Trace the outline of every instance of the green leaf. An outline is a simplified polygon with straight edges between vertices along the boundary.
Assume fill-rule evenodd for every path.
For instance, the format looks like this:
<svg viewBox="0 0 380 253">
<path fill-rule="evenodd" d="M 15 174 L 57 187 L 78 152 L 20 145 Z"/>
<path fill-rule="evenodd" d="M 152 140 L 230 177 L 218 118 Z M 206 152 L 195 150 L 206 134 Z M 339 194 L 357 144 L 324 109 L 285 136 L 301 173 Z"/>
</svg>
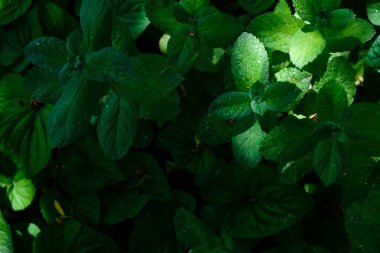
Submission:
<svg viewBox="0 0 380 253">
<path fill-rule="evenodd" d="M 101 149 L 97 141 L 89 137 L 83 137 L 76 142 L 72 147 L 65 152 L 62 153 L 62 160 L 66 162 L 64 167 L 59 175 L 60 183 L 68 191 L 73 194 L 91 189 L 97 189 L 109 184 L 115 184 L 125 179 L 123 172 L 112 159 L 108 158 Z M 75 173 L 75 177 L 71 176 Z"/>
<path fill-rule="evenodd" d="M 307 154 L 313 150 L 315 146 L 316 142 L 314 135 L 314 123 L 309 120 L 300 120 L 290 117 L 282 124 L 278 126 L 271 131 L 269 133 L 261 143 L 260 151 L 263 156 L 270 160 L 276 161 L 282 163 L 291 161 L 296 160 Z"/>
<path fill-rule="evenodd" d="M 83 0 L 80 11 L 80 21 L 84 36 L 85 41 L 90 51 L 97 50 L 111 45 L 112 26 L 113 16 L 113 12 L 112 5 L 111 1 L 103 0 L 96 1 L 88 0 Z"/>
<path fill-rule="evenodd" d="M 94 189 L 85 189 L 82 191 L 72 193 L 71 198 L 73 217 L 84 224 L 94 226 L 98 225 L 100 218 L 101 209 L 100 202 L 97 191 Z"/>
<path fill-rule="evenodd" d="M 308 244 L 304 242 L 296 242 L 298 243 L 294 243 L 289 246 L 271 248 L 264 251 L 261 253 L 330 253 L 330 251 L 320 246 L 311 244 Z"/>
<path fill-rule="evenodd" d="M 209 0 L 181 0 L 180 3 L 180 4 L 185 10 L 191 14 L 195 14 L 201 10 L 204 7 L 208 5 L 209 5 Z"/>
<path fill-rule="evenodd" d="M 44 103 L 55 104 L 62 94 L 64 88 L 59 82 L 57 73 L 45 68 L 39 67 L 34 67 L 26 75 L 23 83 L 26 89 L 33 98 Z"/>
<path fill-rule="evenodd" d="M 136 55 L 137 53 L 137 49 L 132 36 L 131 35 L 128 26 L 120 21 L 115 20 L 113 24 L 112 33 L 112 48 L 114 48 L 118 49 L 123 52 L 124 52 L 124 54 L 129 56 Z"/>
<path fill-rule="evenodd" d="M 47 223 L 52 224 L 56 223 L 57 216 L 58 217 L 59 217 L 63 215 L 63 214 L 58 212 L 56 205 L 59 204 L 59 205 L 63 211 L 65 215 L 69 215 L 68 211 L 70 207 L 66 199 L 57 191 L 53 189 L 49 189 L 46 193 L 41 196 L 39 200 L 39 205 L 42 216 L 45 220 Z"/>
<path fill-rule="evenodd" d="M 295 85 L 304 93 L 308 92 L 311 87 L 311 81 L 313 76 L 312 74 L 305 71 L 302 71 L 296 68 L 283 68 L 283 69 L 276 73 L 275 76 L 277 81 L 280 82 L 286 82 L 291 83 Z"/>
<path fill-rule="evenodd" d="M 154 25 L 160 29 L 166 32 L 174 31 L 180 24 L 173 15 L 173 11 L 175 2 L 174 0 L 169 0 L 165 1 L 159 0 L 148 0 L 146 1 L 145 10 L 147 15 L 149 19 L 153 24 Z"/>
<path fill-rule="evenodd" d="M 70 14 L 66 8 L 55 1 L 39 1 L 37 4 L 38 10 L 41 15 L 39 15 L 43 29 L 44 33 L 49 34 L 49 36 L 52 36 L 60 38 L 65 38 L 67 35 L 69 33 L 76 29 L 79 25 L 78 20 Z"/>
<path fill-rule="evenodd" d="M 245 131 L 251 127 L 253 123 L 254 119 L 253 114 L 246 117 L 235 120 L 225 120 L 219 117 L 217 117 L 209 113 L 209 114 L 205 115 L 199 124 L 197 132 L 197 135 L 200 141 L 204 142 L 210 145 L 218 145 L 230 141 L 232 137 Z"/>
<path fill-rule="evenodd" d="M 104 82 L 110 80 L 117 81 L 129 74 L 130 70 L 130 64 L 123 52 L 114 48 L 108 47 L 102 49 L 98 51 L 89 53 L 86 57 L 86 64 L 85 66 L 88 77 L 93 80 L 99 82 Z"/>
<path fill-rule="evenodd" d="M 363 44 L 370 40 L 376 33 L 374 29 L 370 23 L 364 19 L 356 18 L 349 22 L 343 27 L 326 27 L 322 29 L 323 34 L 325 38 L 329 49 L 333 51 L 346 51 L 351 50 L 358 45 Z"/>
<path fill-rule="evenodd" d="M 48 141 L 46 127 L 51 107 L 38 104 L 36 106 L 30 103 L 29 98 L 22 84 L 23 80 L 21 76 L 15 75 L 5 75 L 0 83 L 0 150 L 14 162 L 18 168 L 18 174 L 32 176 L 39 172 L 47 164 L 50 159 L 50 155 L 51 147 Z"/>
<path fill-rule="evenodd" d="M 61 225 L 57 224 L 44 227 L 35 240 L 33 248 L 33 253 L 47 253 L 51 252 L 62 253 L 70 253 L 75 252 L 88 253 L 107 252 L 122 253 L 123 251 L 120 246 L 113 241 L 110 237 L 104 235 L 89 227 L 85 226 L 74 220 L 68 220 Z"/>
<path fill-rule="evenodd" d="M 52 146 L 56 148 L 67 146 L 84 133 L 85 133 L 90 124 L 90 118 L 92 113 L 96 108 L 96 106 L 104 91 L 104 85 L 100 83 L 96 83 L 88 79 L 84 74 L 76 73 L 69 81 L 64 90 L 61 98 L 57 102 L 51 112 L 48 125 L 48 134 L 50 138 Z"/>
<path fill-rule="evenodd" d="M 352 146 L 353 150 L 359 151 L 363 154 L 370 154 L 373 156 L 378 156 L 380 153 L 380 148 L 378 144 L 380 140 L 379 131 L 380 133 L 380 125 L 377 123 L 380 122 L 380 104 L 361 103 L 359 104 L 350 105 L 342 115 L 340 124 L 344 133 L 349 139 L 348 145 Z"/>
<path fill-rule="evenodd" d="M 233 16 L 219 12 L 215 7 L 211 6 L 207 6 L 198 13 L 199 17 L 197 21 L 200 40 L 201 40 L 202 46 L 213 47 L 224 47 L 231 42 L 243 31 L 243 27 L 241 23 Z"/>
<path fill-rule="evenodd" d="M 348 105 L 347 93 L 340 83 L 333 79 L 325 83 L 319 91 L 317 98 L 316 106 L 318 118 L 319 120 L 324 121 L 338 122 L 341 114 L 345 109 Z"/>
<path fill-rule="evenodd" d="M 224 70 L 226 64 L 229 59 L 227 57 L 227 52 L 222 48 L 215 48 L 201 47 L 198 56 L 195 66 L 196 69 L 205 72 L 214 73 L 219 72 L 223 70 Z"/>
<path fill-rule="evenodd" d="M 15 63 L 19 60 L 24 57 L 24 47 L 28 45 L 30 41 L 35 39 L 41 36 L 41 27 L 40 23 L 38 19 L 38 14 L 36 9 L 34 9 L 31 11 L 19 21 L 13 24 L 11 29 L 10 29 L 3 35 L 4 39 L 1 49 L 0 58 L 0 64 L 3 65 L 8 66 Z"/>
<path fill-rule="evenodd" d="M 379 14 L 380 8 L 380 1 L 378 0 L 367 0 L 367 12 L 368 18 L 371 22 L 373 24 L 377 26 L 379 26 L 380 24 L 380 12 Z"/>
<path fill-rule="evenodd" d="M 354 20 L 356 16 L 354 12 L 352 10 L 348 9 L 337 9 L 339 10 L 332 11 L 329 16 L 329 25 L 332 27 L 341 27 L 348 24 L 350 22 Z"/>
<path fill-rule="evenodd" d="M 222 229 L 234 238 L 245 239 L 261 238 L 275 234 L 291 226 L 303 217 L 311 207 L 313 202 L 301 188 L 291 186 L 275 185 L 270 185 L 260 189 L 257 193 L 238 207 L 226 215 L 223 222 Z"/>
<path fill-rule="evenodd" d="M 255 15 L 260 13 L 266 10 L 270 7 L 272 6 L 275 1 L 276 0 L 257 0 L 259 1 L 251 0 L 238 0 L 239 4 L 247 11 L 250 13 Z"/>
<path fill-rule="evenodd" d="M 99 196 L 101 201 L 102 210 L 101 219 L 101 223 L 110 225 L 115 224 L 122 222 L 127 219 L 135 217 L 142 209 L 152 198 L 149 194 L 137 194 L 132 190 L 127 190 L 127 189 L 115 191 L 114 189 L 104 189 L 99 192 Z"/>
<path fill-rule="evenodd" d="M 13 253 L 12 239 L 9 225 L 6 222 L 1 212 L 0 213 L 0 252 L 5 253 Z"/>
<path fill-rule="evenodd" d="M 326 186 L 327 186 L 335 182 L 342 169 L 342 159 L 340 143 L 335 139 L 325 139 L 319 141 L 314 152 L 314 156 L 313 160 L 314 168 L 316 172 L 324 184 Z"/>
<path fill-rule="evenodd" d="M 7 189 L 7 194 L 10 202 L 14 211 L 20 211 L 26 209 L 32 202 L 34 198 L 36 191 L 36 189 L 31 180 L 24 178 L 17 181 L 13 181 L 13 183 L 11 187 Z"/>
<path fill-rule="evenodd" d="M 335 57 L 328 62 L 327 69 L 322 79 L 313 86 L 313 89 L 318 92 L 323 85 L 331 80 L 334 80 L 342 86 L 347 94 L 348 104 L 352 103 L 356 92 L 355 81 L 356 80 L 355 75 L 355 71 L 352 67 L 350 63 L 342 57 Z"/>
<path fill-rule="evenodd" d="M 274 12 L 277 13 L 292 14 L 291 9 L 287 1 L 288 0 L 279 0 L 279 1 L 275 7 L 275 8 Z"/>
<path fill-rule="evenodd" d="M 288 53 L 290 49 L 290 45 L 292 38 L 298 30 L 302 28 L 305 24 L 299 19 L 289 14 L 285 13 L 267 13 L 257 17 L 251 22 L 247 28 L 247 31 L 253 34 L 263 43 L 265 47 L 283 52 Z"/>
<path fill-rule="evenodd" d="M 28 60 L 32 62 L 35 65 L 48 69 L 52 71 L 58 71 L 62 68 L 64 64 L 68 62 L 68 53 L 66 47 L 66 43 L 62 40 L 57 38 L 49 37 L 42 37 L 32 41 L 29 45 L 25 47 L 24 52 Z"/>
<path fill-rule="evenodd" d="M 286 112 L 292 109 L 298 103 L 300 99 L 301 91 L 296 85 L 289 83 L 275 82 L 271 82 L 265 89 L 265 98 L 267 106 L 270 110 L 277 111 Z"/>
<path fill-rule="evenodd" d="M 307 155 L 297 160 L 286 163 L 283 167 L 280 168 L 279 178 L 280 176 L 281 181 L 287 184 L 295 184 L 299 180 L 306 174 L 312 171 L 312 160 L 309 155 Z"/>
<path fill-rule="evenodd" d="M 18 0 L 12 1 L 4 0 L 0 0 L 0 25 L 5 25 L 13 21 L 26 12 L 29 7 L 32 3 L 32 0 Z"/>
<path fill-rule="evenodd" d="M 314 61 L 323 51 L 326 45 L 326 41 L 325 39 L 319 30 L 307 29 L 311 27 L 305 27 L 297 31 L 291 40 L 289 53 L 292 63 L 299 68 L 303 67 L 309 63 Z"/>
<path fill-rule="evenodd" d="M 232 119 L 236 119 L 248 116 L 253 113 L 250 107 L 251 99 L 249 93 L 240 92 L 236 92 L 232 91 L 232 92 L 225 93 L 220 96 L 210 104 L 209 111 L 211 114 L 226 120 Z"/>
<path fill-rule="evenodd" d="M 180 26 L 180 27 L 171 33 L 169 41 L 167 45 L 167 54 L 168 58 L 175 66 L 180 73 L 186 73 L 193 65 L 197 59 L 200 48 L 199 39 L 196 35 L 196 32 L 193 26 L 184 26 Z"/>
<path fill-rule="evenodd" d="M 145 0 L 138 0 L 126 1 L 118 0 L 113 2 L 116 18 L 117 19 L 128 26 L 131 36 L 135 38 L 139 37 L 149 24 L 150 22 L 145 12 Z"/>
<path fill-rule="evenodd" d="M 322 10 L 321 1 L 319 0 L 315 1 L 311 0 L 293 0 L 293 4 L 296 12 L 304 21 L 308 21 L 313 24 L 316 22 L 316 17 L 320 14 Z"/>
<path fill-rule="evenodd" d="M 184 123 L 180 123 L 175 125 L 170 125 L 162 131 L 160 133 L 158 143 L 162 148 L 170 153 L 177 164 L 184 167 L 189 171 L 196 174 L 207 174 L 215 168 L 216 164 L 216 158 L 212 151 L 208 148 L 196 143 L 195 136 L 195 130 L 190 126 L 194 123 L 185 121 Z"/>
<path fill-rule="evenodd" d="M 138 111 L 135 105 L 121 98 L 114 93 L 112 93 L 103 108 L 98 124 L 97 131 L 100 145 L 102 149 L 107 155 L 113 159 L 121 159 L 127 152 L 132 144 L 133 138 L 137 130 L 138 118 Z"/>
<path fill-rule="evenodd" d="M 177 238 L 184 243 L 184 245 L 190 248 L 190 249 L 194 249 L 200 246 L 207 245 L 205 246 L 213 247 L 219 242 L 219 238 L 215 236 L 215 234 L 205 225 L 199 220 L 190 212 L 184 208 L 180 208 L 174 215 L 174 221 L 176 232 Z"/>
<path fill-rule="evenodd" d="M 378 218 L 380 214 L 380 207 L 377 201 L 380 195 L 379 189 L 374 191 L 370 192 L 368 196 L 364 201 L 363 204 L 353 203 L 348 209 L 345 218 L 346 230 L 348 234 L 352 248 L 359 251 L 354 252 L 364 252 L 373 253 L 377 252 L 380 246 L 379 240 L 376 235 L 379 233 L 379 223 Z"/>
<path fill-rule="evenodd" d="M 168 61 L 162 56 L 150 54 L 143 54 L 139 56 L 132 58 L 131 67 L 131 76 L 127 76 L 123 78 L 117 83 L 114 86 L 115 91 L 124 98 L 129 101 L 144 103 L 152 103 L 164 98 L 174 90 L 180 83 L 183 79 L 182 75 L 178 74 L 172 67 L 168 66 Z"/>
<path fill-rule="evenodd" d="M 367 54 L 366 59 L 366 65 L 374 69 L 379 72 L 380 68 L 380 36 L 378 36 L 372 44 Z"/>
<path fill-rule="evenodd" d="M 259 81 L 264 84 L 268 81 L 269 73 L 269 65 L 268 56 L 263 44 L 253 35 L 249 33 L 243 32 L 239 37 L 235 43 L 232 53 L 231 57 L 232 73 L 234 77 L 237 88 L 241 91 L 248 91 L 255 82 Z"/>
<path fill-rule="evenodd" d="M 253 126 L 246 131 L 232 138 L 232 148 L 235 160 L 244 168 L 247 169 L 251 169 L 255 168 L 261 159 L 261 155 L 259 151 L 261 141 L 265 138 L 265 132 L 261 129 L 260 125 L 257 121 Z"/>
</svg>

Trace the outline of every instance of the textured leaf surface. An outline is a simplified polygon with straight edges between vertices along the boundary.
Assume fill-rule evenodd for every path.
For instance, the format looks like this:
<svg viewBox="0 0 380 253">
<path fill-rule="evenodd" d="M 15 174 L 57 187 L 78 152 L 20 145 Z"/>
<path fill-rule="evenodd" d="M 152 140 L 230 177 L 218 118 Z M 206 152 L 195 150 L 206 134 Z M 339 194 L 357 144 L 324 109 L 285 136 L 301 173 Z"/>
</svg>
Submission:
<svg viewBox="0 0 380 253">
<path fill-rule="evenodd" d="M 210 104 L 209 113 L 221 118 L 226 119 L 234 119 L 241 118 L 247 116 L 252 113 L 250 106 L 251 100 L 249 93 L 239 92 L 229 92 L 220 96 Z"/>
<path fill-rule="evenodd" d="M 104 89 L 101 83 L 96 83 L 88 79 L 83 74 L 77 73 L 69 82 L 64 89 L 62 97 L 58 100 L 51 112 L 48 125 L 48 133 L 53 147 L 64 147 L 71 143 L 86 131 L 90 123 L 90 118 L 93 110 L 95 109 Z"/>
<path fill-rule="evenodd" d="M 295 160 L 309 153 L 313 149 L 315 142 L 313 135 L 314 125 L 311 121 L 307 120 L 298 120 L 290 117 L 287 121 L 273 129 L 266 137 L 261 144 L 260 151 L 264 157 L 268 158 L 268 159 L 280 162 L 286 162 L 290 161 Z"/>
<path fill-rule="evenodd" d="M 105 0 L 94 1 L 90 0 L 83 0 L 80 11 L 80 21 L 86 43 L 90 51 L 100 49 L 111 45 L 110 39 L 112 32 L 112 26 L 113 14 L 112 5 L 111 1 Z"/>
<path fill-rule="evenodd" d="M 235 17 L 230 15 L 219 12 L 216 8 L 211 6 L 206 6 L 208 7 L 203 8 L 199 13 L 198 25 L 199 35 L 201 42 L 204 46 L 213 47 L 223 47 L 234 40 L 243 30 L 243 26 L 238 21 Z"/>
<path fill-rule="evenodd" d="M 301 94 L 301 90 L 295 85 L 291 83 L 273 82 L 268 85 L 265 90 L 265 95 L 267 107 L 271 110 L 275 111 L 279 111 L 283 112 L 291 110 L 295 106 L 298 101 Z"/>
<path fill-rule="evenodd" d="M 254 19 L 247 28 L 247 31 L 256 35 L 265 46 L 265 47 L 283 52 L 288 53 L 290 48 L 290 43 L 295 33 L 304 26 L 304 22 L 289 14 L 281 13 L 266 13 Z"/>
<path fill-rule="evenodd" d="M 355 93 L 356 95 L 355 78 L 355 70 L 351 67 L 350 63 L 346 61 L 343 57 L 336 57 L 328 62 L 327 69 L 321 81 L 316 83 L 313 87 L 314 90 L 318 91 L 323 85 L 331 80 L 336 80 L 337 83 L 344 87 L 345 91 L 347 94 L 348 103 L 351 104 L 353 101 Z"/>
<path fill-rule="evenodd" d="M 9 225 L 8 225 L 3 216 L 1 212 L 0 213 L 0 251 L 3 253 L 13 253 L 12 239 Z"/>
<path fill-rule="evenodd" d="M 290 43 L 290 48 L 289 53 L 291 61 L 299 68 L 303 67 L 317 58 L 317 56 L 321 54 L 324 49 L 326 45 L 326 41 L 323 36 L 319 30 L 307 31 L 302 30 L 298 30 L 293 37 Z"/>
<path fill-rule="evenodd" d="M 32 41 L 26 48 L 25 46 L 24 52 L 28 60 L 29 60 L 35 65 L 54 71 L 59 71 L 68 60 L 68 55 L 65 42 L 57 38 L 49 37 L 42 37 Z"/>
<path fill-rule="evenodd" d="M 132 143 L 135 134 L 137 130 L 138 118 L 138 111 L 135 105 L 130 103 L 122 98 L 113 93 L 108 99 L 103 108 L 99 121 L 97 131 L 100 145 L 102 149 L 107 155 L 113 159 L 121 159 L 127 152 Z"/>
<path fill-rule="evenodd" d="M 26 209 L 32 202 L 34 198 L 36 191 L 36 189 L 31 180 L 25 178 L 17 181 L 14 181 L 11 187 L 7 189 L 7 194 L 12 206 L 12 209 L 16 211 L 20 211 Z"/>
<path fill-rule="evenodd" d="M 333 139 L 326 139 L 324 140 L 320 140 L 314 152 L 314 157 L 313 162 L 315 170 L 318 175 L 321 179 L 325 186 L 327 186 L 335 182 L 342 169 L 342 164 L 341 149 L 340 145 L 337 140 Z"/>
<path fill-rule="evenodd" d="M 249 200 L 245 204 L 228 214 L 223 221 L 223 228 L 230 236 L 237 238 L 262 238 L 276 233 L 281 231 L 295 223 L 305 215 L 312 205 L 313 203 L 302 189 L 295 187 L 282 186 L 272 185 L 261 189 Z"/>
<path fill-rule="evenodd" d="M 380 1 L 378 0 L 367 0 L 367 12 L 368 18 L 371 22 L 373 24 L 377 26 L 379 26 L 380 24 Z"/>
<path fill-rule="evenodd" d="M 242 91 L 248 91 L 253 84 L 257 81 L 259 81 L 264 84 L 267 82 L 269 74 L 269 63 L 267 53 L 265 49 L 263 44 L 253 35 L 249 33 L 243 32 L 239 37 L 235 43 L 232 53 L 231 59 L 232 69 L 232 73 L 234 77 L 237 88 Z"/>
<path fill-rule="evenodd" d="M 259 151 L 261 141 L 264 139 L 266 134 L 262 130 L 258 122 L 256 122 L 253 126 L 246 131 L 232 138 L 232 148 L 235 160 L 244 168 L 247 169 L 253 169 L 259 163 L 261 159 L 261 155 Z"/>
<path fill-rule="evenodd" d="M 147 0 L 146 3 L 145 7 L 146 13 L 150 21 L 157 27 L 166 32 L 169 32 L 175 30 L 180 24 L 175 18 L 173 15 L 173 11 L 175 2 L 174 0 L 165 1 L 157 0 Z"/>
<path fill-rule="evenodd" d="M 247 11 L 253 14 L 258 14 L 264 11 L 270 7 L 276 1 L 274 0 L 257 0 L 259 1 L 251 0 L 238 0 L 239 4 Z"/>
<path fill-rule="evenodd" d="M 325 121 L 338 122 L 341 114 L 348 105 L 347 93 L 340 83 L 332 79 L 323 85 L 319 92 L 317 99 L 316 106 L 318 117 L 321 121 Z"/>
</svg>

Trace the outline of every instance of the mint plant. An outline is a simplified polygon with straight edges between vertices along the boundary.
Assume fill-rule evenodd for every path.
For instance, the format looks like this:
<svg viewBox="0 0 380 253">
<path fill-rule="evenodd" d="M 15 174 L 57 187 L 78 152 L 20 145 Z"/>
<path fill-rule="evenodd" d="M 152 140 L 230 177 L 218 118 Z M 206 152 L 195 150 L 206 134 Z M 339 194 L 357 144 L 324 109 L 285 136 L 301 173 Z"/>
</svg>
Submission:
<svg viewBox="0 0 380 253">
<path fill-rule="evenodd" d="M 0 0 L 0 252 L 67 253 L 77 252 L 186 253 L 275 253 L 279 252 L 352 253 L 377 253 L 380 249 L 378 240 L 380 211 L 379 199 L 380 165 L 380 90 L 378 86 L 380 65 L 379 43 L 380 1 L 319 0 L 223 1 L 199 0 L 98 0 L 58 0 L 12 1 Z"/>
</svg>

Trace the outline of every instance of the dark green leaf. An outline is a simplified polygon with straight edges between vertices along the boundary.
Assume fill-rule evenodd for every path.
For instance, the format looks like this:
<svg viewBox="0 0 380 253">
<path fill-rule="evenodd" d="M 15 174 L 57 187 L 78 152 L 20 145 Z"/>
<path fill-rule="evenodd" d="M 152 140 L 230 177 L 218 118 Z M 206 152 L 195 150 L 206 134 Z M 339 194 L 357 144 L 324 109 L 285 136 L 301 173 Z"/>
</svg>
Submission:
<svg viewBox="0 0 380 253">
<path fill-rule="evenodd" d="M 157 27 L 166 32 L 174 31 L 180 24 L 175 18 L 173 14 L 173 12 L 175 1 L 173 0 L 161 1 L 163 0 L 147 0 L 145 7 L 146 13 L 150 21 Z"/>
<path fill-rule="evenodd" d="M 0 213 L 0 252 L 5 253 L 13 253 L 12 239 L 9 225 L 8 225 L 3 216 L 1 212 Z"/>
<path fill-rule="evenodd" d="M 233 41 L 243 30 L 243 26 L 238 21 L 235 17 L 227 14 L 221 13 L 214 7 L 210 6 L 207 6 L 199 12 L 198 25 L 199 36 L 202 44 L 202 46 L 215 47 L 225 47 L 229 43 Z"/>
<path fill-rule="evenodd" d="M 370 154 L 376 156 L 380 154 L 380 148 L 378 144 L 380 140 L 380 125 L 377 123 L 380 122 L 380 104 L 361 103 L 350 106 L 342 115 L 341 120 L 341 126 L 345 134 L 348 138 L 348 143 L 345 144 L 347 149 L 348 148 L 353 151 L 359 151 L 363 154 Z"/>
<path fill-rule="evenodd" d="M 164 98 L 164 97 L 170 93 L 179 85 L 183 78 L 180 74 L 176 73 L 174 69 L 168 65 L 168 61 L 162 56 L 151 54 L 143 54 L 136 57 L 132 58 L 131 67 L 131 75 L 120 79 L 120 81 L 114 85 L 114 88 L 117 93 L 128 101 L 133 101 L 143 103 L 152 103 Z"/>
<path fill-rule="evenodd" d="M 65 215 L 69 215 L 68 210 L 69 210 L 69 206 L 67 200 L 57 191 L 52 189 L 48 189 L 50 190 L 45 193 L 47 194 L 42 195 L 39 201 L 39 205 L 42 216 L 48 224 L 53 224 L 57 222 L 57 218 L 62 216 Z M 57 209 L 57 204 L 62 209 L 61 212 L 63 211 L 63 213 L 60 213 Z"/>
<path fill-rule="evenodd" d="M 297 18 L 289 14 L 283 13 L 267 13 L 262 15 L 261 15 L 254 19 L 247 28 L 247 31 L 253 34 L 259 38 L 265 46 L 265 47 L 283 52 L 288 53 L 290 48 L 290 43 L 295 33 L 304 26 L 304 22 Z"/>
<path fill-rule="evenodd" d="M 42 37 L 32 41 L 29 45 L 25 47 L 24 52 L 28 60 L 29 60 L 35 65 L 48 69 L 52 71 L 58 71 L 62 68 L 64 64 L 68 62 L 68 53 L 66 47 L 66 43 L 62 40 L 57 38 L 49 37 Z"/>
<path fill-rule="evenodd" d="M 64 88 L 59 82 L 57 73 L 53 72 L 48 69 L 40 67 L 35 67 L 29 71 L 25 77 L 24 81 L 24 85 L 31 96 L 33 98 L 44 103 L 55 104 L 62 94 Z"/>
<path fill-rule="evenodd" d="M 235 160 L 244 168 L 247 169 L 251 169 L 255 168 L 261 159 L 261 155 L 259 151 L 261 141 L 265 138 L 265 134 L 262 130 L 258 122 L 256 122 L 253 126 L 246 131 L 232 138 L 232 148 Z"/>
<path fill-rule="evenodd" d="M 232 53 L 231 60 L 232 69 L 232 73 L 234 77 L 237 88 L 242 91 L 248 91 L 255 82 L 259 81 L 264 84 L 267 82 L 269 75 L 269 63 L 267 53 L 265 49 L 263 44 L 253 35 L 249 33 L 243 32 L 240 36 L 235 43 Z"/>
<path fill-rule="evenodd" d="M 312 160 L 309 155 L 307 155 L 297 160 L 286 163 L 281 169 L 280 167 L 280 174 L 279 176 L 282 182 L 289 184 L 294 184 L 299 180 L 306 174 L 312 171 Z"/>
<path fill-rule="evenodd" d="M 24 56 L 24 47 L 28 45 L 31 40 L 38 38 L 41 34 L 41 26 L 38 19 L 38 14 L 36 9 L 32 9 L 24 18 L 14 24 L 4 35 L 4 41 L 2 45 L 0 57 L 0 64 L 8 66 L 14 63 L 22 57 Z"/>
<path fill-rule="evenodd" d="M 316 106 L 318 118 L 322 121 L 338 122 L 341 114 L 345 109 L 348 105 L 347 93 L 340 83 L 333 79 L 325 83 L 319 91 L 317 98 Z"/>
<path fill-rule="evenodd" d="M 90 51 L 97 50 L 111 45 L 112 24 L 113 18 L 113 14 L 112 5 L 111 1 L 105 0 L 91 1 L 93 0 L 83 0 L 80 11 L 80 21 L 86 43 Z"/>
<path fill-rule="evenodd" d="M 180 208 L 174 216 L 174 221 L 176 232 L 177 238 L 185 244 L 185 246 L 189 247 L 190 249 L 194 249 L 200 246 L 207 245 L 205 246 L 213 247 L 218 244 L 219 240 L 211 230 L 204 224 L 199 220 L 190 212 L 184 208 Z"/>
<path fill-rule="evenodd" d="M 335 139 L 325 139 L 319 141 L 314 152 L 314 156 L 313 160 L 314 168 L 316 172 L 321 179 L 325 186 L 327 186 L 335 182 L 342 169 L 342 157 L 341 152 L 342 154 L 340 143 Z"/>
<path fill-rule="evenodd" d="M 294 108 L 294 106 L 298 103 L 300 99 L 301 91 L 296 85 L 290 83 L 274 82 L 268 85 L 265 89 L 265 98 L 267 106 L 270 110 L 284 112 L 286 112 Z"/>
<path fill-rule="evenodd" d="M 126 1 L 118 0 L 113 3 L 115 11 L 116 19 L 121 22 L 127 25 L 129 29 L 130 33 L 133 38 L 137 38 L 146 28 L 150 22 L 145 13 L 145 0 L 138 0 Z"/>
<path fill-rule="evenodd" d="M 127 152 L 132 143 L 135 134 L 137 130 L 138 118 L 138 111 L 135 105 L 130 103 L 122 98 L 121 98 L 114 93 L 112 93 L 103 108 L 99 121 L 97 131 L 100 145 L 102 149 L 107 155 L 113 159 L 121 159 Z"/>
<path fill-rule="evenodd" d="M 95 81 L 99 82 L 103 82 L 109 80 L 118 81 L 126 76 L 130 74 L 130 65 L 129 61 L 123 53 L 123 52 L 119 50 L 114 48 L 108 47 L 95 52 L 89 53 L 86 57 L 86 71 L 89 78 Z"/>
<path fill-rule="evenodd" d="M 282 124 L 272 130 L 261 143 L 260 151 L 263 156 L 271 160 L 277 161 L 282 163 L 291 161 L 296 160 L 307 154 L 312 151 L 316 144 L 316 141 L 314 135 L 314 123 L 307 119 L 301 120 L 296 119 L 292 117 L 289 118 Z"/>
<path fill-rule="evenodd" d="M 76 73 L 70 80 L 64 89 L 62 97 L 58 100 L 50 114 L 48 133 L 53 147 L 63 147 L 70 144 L 85 132 L 90 124 L 90 118 L 92 113 L 96 108 L 96 106 L 104 91 L 104 84 L 91 81 L 83 73 Z"/>
<path fill-rule="evenodd" d="M 211 114 L 226 120 L 232 119 L 236 119 L 248 116 L 253 113 L 250 107 L 251 99 L 249 93 L 239 92 L 229 92 L 220 96 L 210 104 L 209 111 Z"/>
<path fill-rule="evenodd" d="M 13 21 L 27 11 L 27 10 L 32 3 L 32 0 L 17 0 L 13 1 L 5 0 L 0 0 L 0 25 L 4 25 L 9 23 Z"/>
<path fill-rule="evenodd" d="M 257 238 L 262 238 L 279 232 L 289 227 L 303 217 L 311 207 L 313 202 L 301 188 L 291 186 L 271 185 L 261 189 L 253 196 L 244 203 L 227 214 L 223 222 L 223 230 L 233 237 L 242 239 Z"/>
<path fill-rule="evenodd" d="M 0 133 L 1 137 L 0 146 L 0 150 L 14 162 L 18 168 L 18 173 L 24 174 L 32 176 L 39 172 L 49 162 L 51 147 L 48 141 L 46 130 L 48 117 L 50 112 L 50 106 L 39 105 L 35 106 L 32 104 L 22 84 L 23 80 L 21 76 L 15 75 L 7 75 L 1 80 L 0 85 Z"/>
<path fill-rule="evenodd" d="M 373 43 L 370 48 L 366 57 L 366 65 L 367 65 L 372 68 L 373 68 L 378 71 L 380 70 L 380 36 L 378 36 Z"/>
<path fill-rule="evenodd" d="M 179 72 L 186 73 L 193 65 L 197 59 L 200 45 L 199 44 L 199 39 L 194 28 L 190 26 L 180 26 L 179 28 L 171 33 L 169 41 L 167 47 L 167 54 L 170 61 L 174 63 Z"/>
<path fill-rule="evenodd" d="M 33 253 L 48 253 L 52 252 L 61 253 L 74 253 L 72 252 L 90 253 L 107 252 L 122 253 L 123 251 L 120 246 L 115 243 L 112 239 L 107 236 L 102 234 L 91 228 L 80 224 L 79 222 L 72 220 L 68 220 L 63 223 L 63 225 L 51 225 L 42 229 L 34 243 Z"/>
<path fill-rule="evenodd" d="M 239 4 L 247 11 L 253 14 L 258 14 L 264 11 L 270 7 L 275 1 L 276 0 L 257 0 L 259 1 L 251 0 L 238 0 Z"/>
<path fill-rule="evenodd" d="M 348 9 L 339 9 L 330 13 L 329 18 L 329 25 L 332 27 L 340 27 L 346 25 L 350 22 L 354 20 L 356 15 L 355 14 L 352 10 Z"/>
</svg>

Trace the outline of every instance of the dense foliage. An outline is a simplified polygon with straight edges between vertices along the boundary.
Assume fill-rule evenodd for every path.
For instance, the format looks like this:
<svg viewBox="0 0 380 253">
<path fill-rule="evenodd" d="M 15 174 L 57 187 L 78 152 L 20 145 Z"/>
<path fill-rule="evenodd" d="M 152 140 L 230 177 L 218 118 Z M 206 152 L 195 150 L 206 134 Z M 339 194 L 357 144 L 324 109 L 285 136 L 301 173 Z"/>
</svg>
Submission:
<svg viewBox="0 0 380 253">
<path fill-rule="evenodd" d="M 380 36 L 380 0 L 357 1 L 347 0 L 111 0 L 0 0 L 0 252 L 67 253 L 119 253 L 250 253 L 380 253 Z"/>
</svg>

